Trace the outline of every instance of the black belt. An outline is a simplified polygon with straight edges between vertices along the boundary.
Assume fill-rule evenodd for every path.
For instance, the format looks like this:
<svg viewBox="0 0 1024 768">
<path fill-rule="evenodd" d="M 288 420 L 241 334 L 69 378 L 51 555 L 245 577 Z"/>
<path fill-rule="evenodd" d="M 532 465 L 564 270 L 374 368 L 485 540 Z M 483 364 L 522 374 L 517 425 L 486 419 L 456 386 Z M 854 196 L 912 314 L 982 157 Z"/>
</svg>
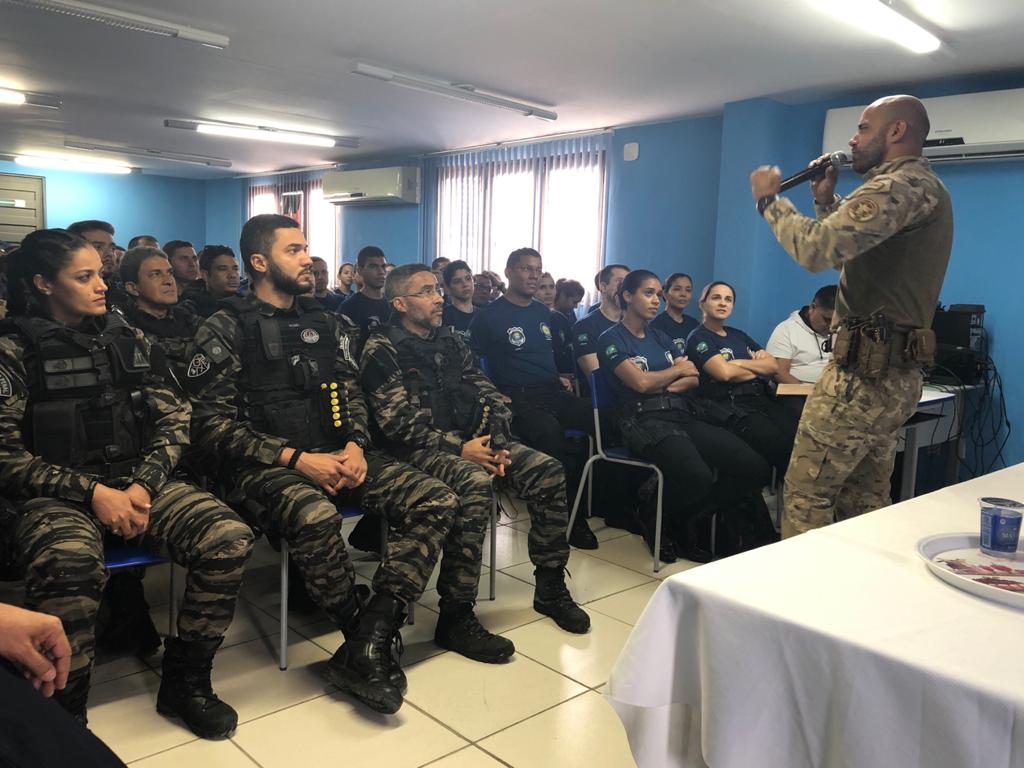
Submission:
<svg viewBox="0 0 1024 768">
<path fill-rule="evenodd" d="M 502 393 L 509 395 L 518 394 L 534 394 L 544 392 L 557 392 L 563 390 L 559 384 L 535 384 L 513 387 L 505 387 L 501 388 Z"/>
<path fill-rule="evenodd" d="M 649 413 L 676 410 L 692 413 L 691 403 L 687 398 L 676 395 L 662 395 L 634 401 L 627 406 L 626 412 L 637 416 Z"/>
</svg>

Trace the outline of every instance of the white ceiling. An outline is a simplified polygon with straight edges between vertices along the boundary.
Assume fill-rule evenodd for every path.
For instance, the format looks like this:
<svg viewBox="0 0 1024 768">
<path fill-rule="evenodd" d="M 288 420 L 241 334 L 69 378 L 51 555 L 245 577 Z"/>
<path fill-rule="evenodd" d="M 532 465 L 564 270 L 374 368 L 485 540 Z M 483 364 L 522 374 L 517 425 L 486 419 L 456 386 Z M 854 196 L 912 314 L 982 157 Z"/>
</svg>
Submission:
<svg viewBox="0 0 1024 768">
<path fill-rule="evenodd" d="M 68 138 L 230 158 L 232 169 L 213 169 L 125 157 L 131 164 L 162 173 L 205 178 L 366 158 L 398 156 L 571 131 L 653 121 L 717 111 L 725 103 L 750 97 L 833 91 L 1020 68 L 1024 7 L 1022 0 L 913 0 L 908 3 L 948 44 L 935 55 L 919 56 L 844 25 L 815 9 L 811 0 L 597 0 L 360 0 L 91 0 L 97 3 L 229 35 L 230 47 L 223 51 L 0 3 L 0 86 L 50 93 L 64 99 L 62 110 L 0 106 L 0 154 L 60 148 Z M 455 82 L 553 108 L 560 116 L 554 123 L 398 87 L 349 73 L 356 60 Z M 360 138 L 360 149 L 320 149 L 248 142 L 162 127 L 164 118 L 225 120 Z"/>
</svg>

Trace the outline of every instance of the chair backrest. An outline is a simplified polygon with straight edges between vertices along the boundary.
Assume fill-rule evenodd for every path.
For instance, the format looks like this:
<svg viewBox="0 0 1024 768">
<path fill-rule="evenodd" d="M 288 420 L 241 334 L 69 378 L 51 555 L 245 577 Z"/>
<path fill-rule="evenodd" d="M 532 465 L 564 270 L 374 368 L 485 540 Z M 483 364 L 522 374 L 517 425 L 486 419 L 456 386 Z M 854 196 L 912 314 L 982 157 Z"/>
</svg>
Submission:
<svg viewBox="0 0 1024 768">
<path fill-rule="evenodd" d="M 611 412 L 616 406 L 615 397 L 599 367 L 591 373 L 589 381 L 591 400 L 594 414 L 595 434 L 595 441 L 596 451 L 600 454 L 604 454 L 607 448 L 614 447 L 605 443 L 606 436 L 602 434 L 601 423 L 601 411 Z"/>
<path fill-rule="evenodd" d="M 487 356 L 480 356 L 478 360 L 480 370 L 485 376 L 493 382 L 493 378 L 491 372 Z"/>
<path fill-rule="evenodd" d="M 161 564 L 169 561 L 165 557 L 137 546 L 126 545 L 124 546 L 110 547 L 105 550 L 104 557 L 105 565 L 108 571 L 112 571 L 129 567 L 143 567 Z"/>
</svg>

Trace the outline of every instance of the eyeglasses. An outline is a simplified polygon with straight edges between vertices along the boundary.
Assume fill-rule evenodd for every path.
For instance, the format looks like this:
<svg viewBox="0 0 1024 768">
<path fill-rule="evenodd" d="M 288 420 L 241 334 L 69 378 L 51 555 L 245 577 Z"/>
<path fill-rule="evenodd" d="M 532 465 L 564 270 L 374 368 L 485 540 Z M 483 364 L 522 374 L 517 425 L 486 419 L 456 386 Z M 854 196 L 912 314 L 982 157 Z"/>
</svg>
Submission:
<svg viewBox="0 0 1024 768">
<path fill-rule="evenodd" d="M 543 274 L 543 268 L 534 267 L 523 265 L 517 265 L 516 269 L 520 272 L 527 275 L 535 275 L 539 276 Z"/>
<path fill-rule="evenodd" d="M 416 293 L 401 295 L 402 298 L 414 297 L 428 299 L 432 298 L 436 295 L 437 296 L 443 297 L 443 290 L 438 286 L 426 286 Z"/>
</svg>

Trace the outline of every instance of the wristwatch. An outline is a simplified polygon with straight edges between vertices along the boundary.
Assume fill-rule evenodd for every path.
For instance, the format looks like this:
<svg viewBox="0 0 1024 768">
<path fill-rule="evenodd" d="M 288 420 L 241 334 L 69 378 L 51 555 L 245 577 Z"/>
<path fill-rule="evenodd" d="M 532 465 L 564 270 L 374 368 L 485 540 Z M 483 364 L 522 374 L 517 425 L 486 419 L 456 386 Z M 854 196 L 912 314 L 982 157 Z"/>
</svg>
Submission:
<svg viewBox="0 0 1024 768">
<path fill-rule="evenodd" d="M 360 432 L 356 432 L 349 436 L 349 441 L 354 443 L 364 450 L 368 447 L 370 443 L 368 437 L 364 434 Z"/>
<path fill-rule="evenodd" d="M 778 199 L 778 194 L 770 194 L 760 197 L 756 204 L 756 210 L 763 218 L 766 207 Z"/>
</svg>

